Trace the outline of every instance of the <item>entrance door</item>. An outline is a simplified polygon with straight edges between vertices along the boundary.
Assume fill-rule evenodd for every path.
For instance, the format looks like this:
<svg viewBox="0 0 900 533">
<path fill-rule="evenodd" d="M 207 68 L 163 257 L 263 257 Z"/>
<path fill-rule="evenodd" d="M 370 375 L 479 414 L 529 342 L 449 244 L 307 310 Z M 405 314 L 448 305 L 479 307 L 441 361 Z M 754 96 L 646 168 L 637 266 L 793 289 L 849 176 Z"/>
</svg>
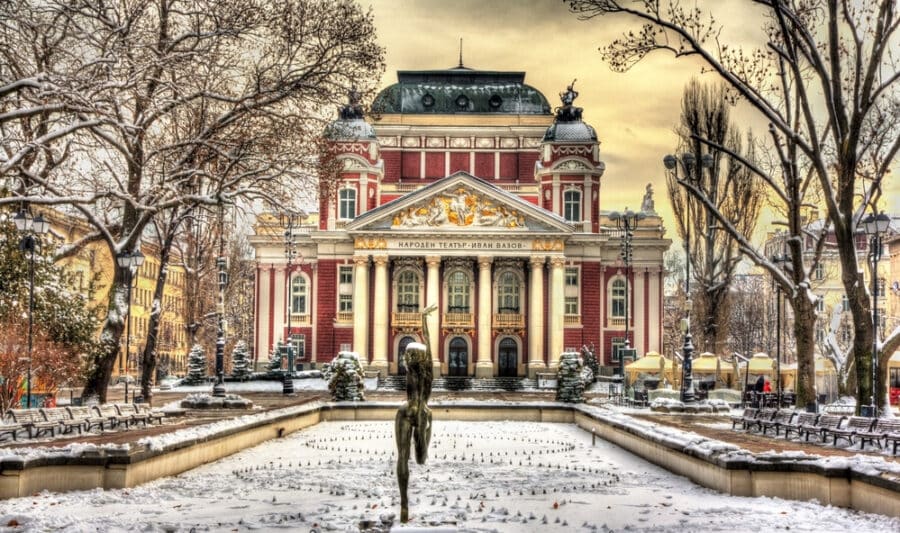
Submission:
<svg viewBox="0 0 900 533">
<path fill-rule="evenodd" d="M 409 336 L 404 336 L 400 341 L 398 345 L 397 359 L 398 365 L 398 375 L 406 375 L 407 371 L 406 361 L 405 354 L 406 349 L 409 344 L 414 341 L 414 338 Z"/>
<path fill-rule="evenodd" d="M 500 341 L 498 358 L 499 366 L 499 377 L 516 377 L 518 374 L 518 361 L 517 344 L 512 338 L 506 338 Z"/>
<path fill-rule="evenodd" d="M 468 346 L 465 340 L 459 336 L 450 341 L 449 348 L 449 358 L 448 363 L 450 376 L 468 376 Z"/>
</svg>

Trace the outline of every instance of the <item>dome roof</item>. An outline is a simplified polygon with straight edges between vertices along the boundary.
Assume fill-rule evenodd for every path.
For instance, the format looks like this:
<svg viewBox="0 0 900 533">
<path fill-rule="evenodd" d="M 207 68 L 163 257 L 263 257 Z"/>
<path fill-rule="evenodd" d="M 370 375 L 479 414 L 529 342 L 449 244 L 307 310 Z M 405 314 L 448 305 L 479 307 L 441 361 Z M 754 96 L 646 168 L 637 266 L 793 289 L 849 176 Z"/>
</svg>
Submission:
<svg viewBox="0 0 900 533">
<path fill-rule="evenodd" d="M 548 128 L 543 138 L 543 141 L 582 142 L 592 142 L 597 141 L 597 137 L 596 132 L 593 127 L 579 120 L 571 122 L 562 122 L 558 121 Z"/>
<path fill-rule="evenodd" d="M 414 71 L 398 71 L 398 82 L 382 90 L 373 101 L 372 110 L 374 114 L 446 114 L 469 113 L 502 114 L 550 114 L 551 110 L 549 103 L 543 93 L 524 83 L 525 72 L 480 71 L 461 67 L 444 70 Z"/>
<path fill-rule="evenodd" d="M 354 118 L 352 119 L 338 119 L 331 123 L 325 130 L 324 134 L 326 138 L 333 140 L 347 140 L 370 139 L 375 139 L 376 135 L 373 126 L 361 118 Z"/>
</svg>

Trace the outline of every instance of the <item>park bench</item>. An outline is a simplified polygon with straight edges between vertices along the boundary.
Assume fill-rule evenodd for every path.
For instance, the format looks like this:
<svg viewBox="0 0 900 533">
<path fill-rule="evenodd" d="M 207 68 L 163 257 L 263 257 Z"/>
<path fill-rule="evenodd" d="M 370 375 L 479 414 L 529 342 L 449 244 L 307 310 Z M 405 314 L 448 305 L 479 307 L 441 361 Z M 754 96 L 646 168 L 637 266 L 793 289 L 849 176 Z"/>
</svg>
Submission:
<svg viewBox="0 0 900 533">
<path fill-rule="evenodd" d="M 782 426 L 785 432 L 785 438 L 789 439 L 792 433 L 797 433 L 798 438 L 803 436 L 810 429 L 815 430 L 816 425 L 815 425 L 819 415 L 815 413 L 800 412 L 791 424 L 786 424 Z"/>
<path fill-rule="evenodd" d="M 897 449 L 900 444 L 900 419 L 894 418 L 889 419 L 885 418 L 878 418 L 871 430 L 866 432 L 860 431 L 856 433 L 860 440 L 861 449 L 863 450 L 866 442 L 877 442 L 883 449 L 887 449 L 888 442 L 893 442 L 893 453 L 897 454 Z"/>
<path fill-rule="evenodd" d="M 111 404 L 104 404 L 100 405 L 96 405 L 92 406 L 97 416 L 103 418 L 108 423 L 111 428 L 116 427 L 120 424 L 123 424 L 127 427 L 130 421 L 131 417 L 121 415 L 115 405 Z"/>
<path fill-rule="evenodd" d="M 741 424 L 742 428 L 746 430 L 747 424 L 755 420 L 759 413 L 759 409 L 755 408 L 745 408 L 741 416 L 731 417 L 732 425 L 732 429 L 736 428 L 737 424 Z"/>
<path fill-rule="evenodd" d="M 24 429 L 22 425 L 17 423 L 10 417 L 4 416 L 2 420 L 0 420 L 0 437 L 7 435 L 11 436 L 13 440 L 17 440 L 18 432 Z"/>
<path fill-rule="evenodd" d="M 121 416 L 128 417 L 128 421 L 129 425 L 138 423 L 138 422 L 142 423 L 146 426 L 149 422 L 149 414 L 139 411 L 135 404 L 127 403 L 125 404 L 115 404 L 115 407 Z"/>
<path fill-rule="evenodd" d="M 73 419 L 81 421 L 85 430 L 90 431 L 95 427 L 99 427 L 102 432 L 105 428 L 106 419 L 96 414 L 90 407 L 84 406 L 68 406 L 67 409 Z"/>
<path fill-rule="evenodd" d="M 761 409 L 760 410 L 756 418 L 745 425 L 745 429 L 750 430 L 754 428 L 761 431 L 763 423 L 772 421 L 777 413 L 777 409 Z"/>
<path fill-rule="evenodd" d="M 72 433 L 76 429 L 80 435 L 83 428 L 83 422 L 79 420 L 75 420 L 65 408 L 59 407 L 54 408 L 45 408 L 41 409 L 42 413 L 47 421 L 57 423 L 62 434 Z"/>
<path fill-rule="evenodd" d="M 136 404 L 138 411 L 142 413 L 147 415 L 150 423 L 156 422 L 161 423 L 163 419 L 166 415 L 164 412 L 152 410 L 149 404 Z"/>
<path fill-rule="evenodd" d="M 828 429 L 824 431 L 826 440 L 829 433 L 833 438 L 833 443 L 836 447 L 839 439 L 846 439 L 851 446 L 853 445 L 853 440 L 856 435 L 861 432 L 870 432 L 876 420 L 869 417 L 851 416 L 848 420 L 846 426 L 842 428 Z"/>
<path fill-rule="evenodd" d="M 51 422 L 47 421 L 42 412 L 38 409 L 9 409 L 8 415 L 14 423 L 19 424 L 26 430 L 29 438 L 37 437 L 43 434 L 48 434 L 55 437 L 55 433 L 59 426 L 56 422 Z"/>
<path fill-rule="evenodd" d="M 780 434 L 781 428 L 791 423 L 796 413 L 791 410 L 779 410 L 772 419 L 763 421 L 761 423 L 762 431 L 765 436 L 770 428 L 776 432 L 776 437 Z"/>
<path fill-rule="evenodd" d="M 842 415 L 838 415 L 822 414 L 817 421 L 815 427 L 811 428 L 807 428 L 805 435 L 805 440 L 808 441 L 810 434 L 815 433 L 823 443 L 827 443 L 827 435 L 834 430 L 838 430 L 846 417 Z"/>
</svg>

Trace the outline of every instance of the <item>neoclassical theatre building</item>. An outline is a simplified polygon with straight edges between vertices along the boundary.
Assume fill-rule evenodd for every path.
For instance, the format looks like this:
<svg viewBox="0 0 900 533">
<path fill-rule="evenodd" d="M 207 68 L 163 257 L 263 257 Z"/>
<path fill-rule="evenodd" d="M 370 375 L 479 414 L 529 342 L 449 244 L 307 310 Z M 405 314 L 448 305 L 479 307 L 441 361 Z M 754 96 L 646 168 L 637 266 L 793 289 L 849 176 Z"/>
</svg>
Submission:
<svg viewBox="0 0 900 533">
<path fill-rule="evenodd" d="M 426 316 L 437 376 L 530 376 L 556 368 L 561 352 L 593 344 L 604 365 L 616 365 L 627 334 L 639 354 L 660 349 L 662 340 L 663 255 L 669 244 L 661 219 L 653 209 L 652 191 L 634 201 L 645 214 L 633 236 L 633 259 L 628 269 L 620 257 L 622 233 L 608 215 L 627 206 L 608 206 L 603 201 L 604 166 L 596 133 L 573 104 L 577 94 L 571 86 L 560 96 L 563 104 L 554 111 L 544 94 L 526 84 L 524 72 L 479 71 L 460 66 L 449 70 L 399 71 L 397 82 L 379 93 L 367 118 L 352 98 L 327 133 L 342 168 L 332 194 L 320 199 L 319 212 L 291 229 L 297 249 L 289 264 L 285 250 L 285 217 L 273 213 L 259 216 L 251 242 L 256 252 L 255 353 L 264 360 L 278 341 L 290 338 L 294 344 L 298 369 L 329 361 L 341 350 L 356 351 L 371 369 L 391 374 L 404 373 L 401 355 L 408 343 L 422 340 L 422 311 L 434 303 L 438 310 Z"/>
</svg>

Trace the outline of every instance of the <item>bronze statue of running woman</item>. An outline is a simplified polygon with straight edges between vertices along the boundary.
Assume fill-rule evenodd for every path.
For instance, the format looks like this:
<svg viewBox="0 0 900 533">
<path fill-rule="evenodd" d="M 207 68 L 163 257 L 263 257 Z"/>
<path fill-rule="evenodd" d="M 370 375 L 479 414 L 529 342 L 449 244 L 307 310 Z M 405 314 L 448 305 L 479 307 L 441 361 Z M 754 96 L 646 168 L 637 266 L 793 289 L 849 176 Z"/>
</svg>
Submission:
<svg viewBox="0 0 900 533">
<path fill-rule="evenodd" d="M 435 304 L 422 311 L 422 334 L 424 343 L 410 343 L 407 347 L 405 353 L 407 372 L 407 400 L 398 410 L 395 420 L 395 435 L 398 452 L 397 473 L 401 499 L 401 522 L 405 524 L 408 520 L 408 488 L 411 439 L 414 445 L 416 462 L 423 465 L 427 458 L 427 452 L 431 436 L 432 414 L 427 405 L 431 392 L 433 372 L 430 337 L 427 325 L 427 316 L 436 310 Z"/>
</svg>

